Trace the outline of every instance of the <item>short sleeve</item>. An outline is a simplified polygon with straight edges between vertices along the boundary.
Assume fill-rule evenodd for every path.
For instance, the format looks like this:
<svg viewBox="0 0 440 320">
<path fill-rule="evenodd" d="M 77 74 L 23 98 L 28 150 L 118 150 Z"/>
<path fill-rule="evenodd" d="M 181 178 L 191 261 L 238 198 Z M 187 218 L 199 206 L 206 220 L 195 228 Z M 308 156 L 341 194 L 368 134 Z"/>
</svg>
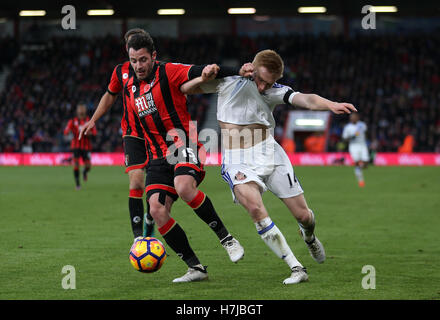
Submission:
<svg viewBox="0 0 440 320">
<path fill-rule="evenodd" d="M 119 79 L 118 74 L 120 71 L 121 66 L 119 64 L 113 71 L 110 82 L 108 86 L 108 90 L 111 94 L 115 95 L 118 93 L 122 90 L 122 86 Z"/>
<path fill-rule="evenodd" d="M 277 83 L 275 83 L 272 88 L 268 89 L 265 93 L 269 99 L 269 101 L 272 106 L 282 104 L 292 104 L 292 97 L 300 92 L 295 92 L 291 87 L 282 85 Z"/>
<path fill-rule="evenodd" d="M 185 82 L 189 80 L 189 71 L 193 65 L 176 63 L 167 63 L 165 67 L 169 82 L 172 85 L 179 87 Z"/>
</svg>

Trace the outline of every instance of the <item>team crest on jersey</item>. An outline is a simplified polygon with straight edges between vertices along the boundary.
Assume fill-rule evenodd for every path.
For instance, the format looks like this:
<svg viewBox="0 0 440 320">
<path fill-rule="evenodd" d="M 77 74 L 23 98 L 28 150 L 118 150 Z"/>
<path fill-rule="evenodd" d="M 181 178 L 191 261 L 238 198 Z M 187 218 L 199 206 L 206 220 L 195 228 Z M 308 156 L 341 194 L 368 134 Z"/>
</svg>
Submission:
<svg viewBox="0 0 440 320">
<path fill-rule="evenodd" d="M 136 91 L 136 86 L 133 85 L 132 88 L 132 92 L 135 93 Z"/>
<path fill-rule="evenodd" d="M 235 176 L 235 180 L 239 181 L 244 180 L 248 177 L 243 173 L 239 171 Z"/>
<path fill-rule="evenodd" d="M 139 117 L 144 117 L 156 111 L 157 111 L 157 109 L 151 92 L 148 92 L 143 95 L 135 99 L 135 103 Z"/>
<path fill-rule="evenodd" d="M 123 79 L 127 79 L 128 77 L 128 73 L 124 73 L 123 75 Z"/>
</svg>

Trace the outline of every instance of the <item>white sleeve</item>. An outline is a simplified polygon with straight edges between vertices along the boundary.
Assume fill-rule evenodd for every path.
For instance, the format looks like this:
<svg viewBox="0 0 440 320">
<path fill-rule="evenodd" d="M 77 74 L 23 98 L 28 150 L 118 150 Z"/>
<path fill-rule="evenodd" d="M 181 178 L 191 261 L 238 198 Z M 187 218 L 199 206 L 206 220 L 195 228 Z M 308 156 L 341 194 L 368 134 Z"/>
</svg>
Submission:
<svg viewBox="0 0 440 320">
<path fill-rule="evenodd" d="M 272 88 L 269 89 L 265 92 L 269 99 L 271 105 L 288 104 L 292 105 L 292 100 L 295 95 L 299 93 L 300 92 L 295 92 L 291 87 L 282 85 L 277 83 L 275 83 Z"/>
</svg>

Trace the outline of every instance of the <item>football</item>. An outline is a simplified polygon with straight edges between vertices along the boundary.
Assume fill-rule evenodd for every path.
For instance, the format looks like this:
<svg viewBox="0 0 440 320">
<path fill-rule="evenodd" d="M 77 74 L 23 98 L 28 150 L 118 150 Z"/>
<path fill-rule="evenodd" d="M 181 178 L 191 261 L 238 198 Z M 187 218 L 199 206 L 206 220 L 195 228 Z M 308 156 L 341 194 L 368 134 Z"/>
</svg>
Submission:
<svg viewBox="0 0 440 320">
<path fill-rule="evenodd" d="M 152 237 L 145 237 L 139 239 L 135 241 L 130 250 L 129 258 L 132 265 L 135 269 L 141 272 L 149 273 L 154 272 L 160 269 L 166 259 L 166 253 L 164 245 L 157 239 Z"/>
</svg>

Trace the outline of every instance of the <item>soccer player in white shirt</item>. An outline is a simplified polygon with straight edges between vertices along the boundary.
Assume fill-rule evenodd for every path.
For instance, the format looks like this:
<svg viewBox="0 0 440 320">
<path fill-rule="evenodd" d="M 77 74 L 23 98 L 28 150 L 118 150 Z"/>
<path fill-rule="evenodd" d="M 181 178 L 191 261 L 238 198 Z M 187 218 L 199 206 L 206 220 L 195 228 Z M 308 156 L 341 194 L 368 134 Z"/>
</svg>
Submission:
<svg viewBox="0 0 440 320">
<path fill-rule="evenodd" d="M 354 113 L 350 115 L 350 122 L 344 127 L 342 135 L 342 139 L 348 140 L 349 144 L 349 152 L 352 159 L 355 164 L 355 175 L 358 181 L 359 187 L 364 187 L 365 185 L 363 174 L 362 170 L 366 167 L 369 161 L 369 157 L 365 134 L 367 129 L 367 125 L 360 120 L 359 114 Z"/>
<path fill-rule="evenodd" d="M 222 145 L 223 149 L 222 170 L 223 179 L 229 183 L 235 202 L 239 202 L 249 213 L 261 238 L 277 256 L 285 261 L 291 269 L 291 275 L 283 281 L 284 285 L 308 281 L 307 271 L 294 255 L 282 233 L 271 219 L 262 201 L 262 193 L 268 189 L 283 201 L 298 222 L 302 236 L 314 260 L 321 264 L 325 259 L 325 249 L 314 234 L 315 220 L 313 212 L 308 208 L 301 185 L 295 175 L 288 156 L 272 135 L 275 122 L 272 112 L 275 106 L 281 104 L 289 104 L 313 110 L 330 110 L 337 114 L 357 111 L 352 104 L 334 102 L 313 94 L 305 94 L 293 91 L 290 87 L 277 84 L 276 81 L 282 77 L 284 68 L 283 61 L 277 53 L 271 50 L 265 50 L 258 53 L 248 68 L 253 70 L 251 78 L 236 76 L 206 82 L 207 78 L 202 76 L 182 85 L 181 91 L 189 94 L 218 92 L 217 118 L 222 130 Z"/>
</svg>

